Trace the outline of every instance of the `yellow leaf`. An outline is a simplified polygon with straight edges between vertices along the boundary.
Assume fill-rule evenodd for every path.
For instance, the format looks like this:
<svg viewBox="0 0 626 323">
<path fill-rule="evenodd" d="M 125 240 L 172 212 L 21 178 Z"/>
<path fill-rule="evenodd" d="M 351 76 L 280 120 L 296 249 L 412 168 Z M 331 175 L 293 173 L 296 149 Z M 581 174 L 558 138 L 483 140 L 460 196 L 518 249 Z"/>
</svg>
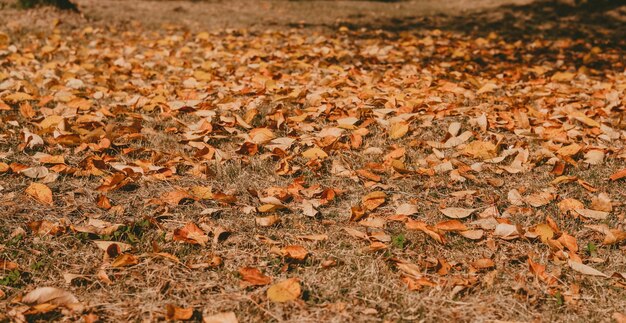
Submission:
<svg viewBox="0 0 626 323">
<path fill-rule="evenodd" d="M 397 139 L 402 137 L 408 133 L 409 127 L 408 123 L 401 121 L 402 122 L 397 122 L 392 124 L 389 130 L 389 137 L 392 139 Z"/>
<path fill-rule="evenodd" d="M 291 279 L 284 280 L 271 286 L 267 291 L 267 296 L 271 301 L 276 302 L 285 302 L 292 301 L 298 299 L 301 293 L 301 287 L 299 282 L 297 278 L 289 278 Z"/>
<path fill-rule="evenodd" d="M 56 115 L 51 115 L 42 120 L 39 125 L 42 129 L 46 129 L 51 127 L 55 127 L 60 123 L 63 121 L 63 117 Z"/>
<path fill-rule="evenodd" d="M 195 197 L 196 198 L 202 200 L 211 199 L 213 198 L 212 189 L 209 185 L 209 187 L 201 186 L 194 186 L 190 188 L 189 193 Z"/>
<path fill-rule="evenodd" d="M 540 224 L 535 227 L 535 228 L 534 232 L 540 237 L 541 241 L 545 243 L 550 239 L 554 238 L 554 232 L 551 227 L 547 224 Z"/>
<path fill-rule="evenodd" d="M 569 72 L 556 72 L 551 78 L 552 81 L 560 82 L 564 82 L 573 80 L 576 75 L 576 74 Z"/>
<path fill-rule="evenodd" d="M 302 156 L 308 159 L 323 159 L 329 156 L 328 155 L 328 154 L 320 148 L 315 147 L 309 149 L 302 153 Z"/>
<path fill-rule="evenodd" d="M 34 98 L 29 94 L 21 92 L 17 92 L 4 97 L 3 99 L 6 101 L 16 103 L 28 100 L 33 100 Z"/>
</svg>

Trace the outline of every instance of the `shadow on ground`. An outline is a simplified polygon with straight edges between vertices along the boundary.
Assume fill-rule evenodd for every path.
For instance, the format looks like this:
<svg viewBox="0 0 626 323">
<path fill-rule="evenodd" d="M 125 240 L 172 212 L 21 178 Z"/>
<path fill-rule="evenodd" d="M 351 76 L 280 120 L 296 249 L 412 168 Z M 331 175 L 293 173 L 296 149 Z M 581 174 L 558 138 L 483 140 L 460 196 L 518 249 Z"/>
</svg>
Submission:
<svg viewBox="0 0 626 323">
<path fill-rule="evenodd" d="M 626 49 L 626 1 L 622 0 L 613 1 L 607 0 L 589 0 L 589 2 L 577 5 L 556 1 L 538 1 L 523 5 L 505 5 L 497 8 L 474 12 L 456 16 L 449 15 L 419 16 L 399 19 L 393 18 L 388 20 L 378 19 L 368 24 L 347 24 L 350 28 L 358 29 L 362 28 L 382 30 L 392 32 L 414 31 L 423 28 L 436 28 L 467 33 L 477 36 L 485 36 L 494 32 L 509 41 L 526 41 L 541 38 L 548 40 L 567 38 L 574 40 L 583 40 L 588 44 L 602 48 L 621 49 Z"/>
</svg>

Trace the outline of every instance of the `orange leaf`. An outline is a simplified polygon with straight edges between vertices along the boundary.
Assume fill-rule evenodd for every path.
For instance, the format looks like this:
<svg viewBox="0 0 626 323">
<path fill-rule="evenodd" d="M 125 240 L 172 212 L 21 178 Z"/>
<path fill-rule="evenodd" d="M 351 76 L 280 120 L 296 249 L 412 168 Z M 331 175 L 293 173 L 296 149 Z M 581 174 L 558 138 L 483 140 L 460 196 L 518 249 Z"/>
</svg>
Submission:
<svg viewBox="0 0 626 323">
<path fill-rule="evenodd" d="M 243 282 L 242 283 L 243 286 L 261 286 L 270 284 L 272 280 L 271 277 L 265 276 L 259 269 L 251 267 L 243 267 L 239 269 L 239 273 L 242 277 Z"/>
<path fill-rule="evenodd" d="M 43 204 L 52 205 L 53 201 L 52 192 L 49 187 L 43 184 L 37 183 L 33 183 L 26 189 L 25 193 L 32 197 L 36 200 Z"/>
<path fill-rule="evenodd" d="M 616 181 L 618 180 L 626 177 L 626 168 L 625 168 L 621 170 L 616 172 L 610 176 L 610 180 L 612 181 Z"/>
<path fill-rule="evenodd" d="M 193 315 L 193 308 L 182 308 L 171 304 L 167 304 L 166 307 L 166 319 L 169 320 L 190 320 Z"/>
<path fill-rule="evenodd" d="M 197 244 L 205 246 L 209 239 L 209 238 L 197 225 L 192 222 L 188 222 L 183 228 L 175 229 L 173 239 L 175 241 L 183 241 L 192 244 Z"/>
</svg>

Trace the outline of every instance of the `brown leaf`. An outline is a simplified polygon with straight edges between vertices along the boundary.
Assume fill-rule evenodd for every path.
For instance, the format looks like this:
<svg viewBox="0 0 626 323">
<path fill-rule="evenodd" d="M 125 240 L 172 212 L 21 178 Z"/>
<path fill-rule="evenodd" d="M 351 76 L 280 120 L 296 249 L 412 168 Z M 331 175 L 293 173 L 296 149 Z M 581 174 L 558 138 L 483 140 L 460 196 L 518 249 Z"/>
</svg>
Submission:
<svg viewBox="0 0 626 323">
<path fill-rule="evenodd" d="M 2 259 L 0 259 L 0 271 L 10 271 L 19 268 L 19 266 L 17 263 Z"/>
<path fill-rule="evenodd" d="M 309 159 L 323 159 L 328 157 L 328 154 L 320 148 L 315 147 L 309 149 L 302 153 L 302 157 Z"/>
<path fill-rule="evenodd" d="M 102 194 L 100 194 L 97 199 L 96 203 L 98 207 L 105 210 L 109 210 L 112 206 L 111 207 L 110 201 L 106 195 Z"/>
<path fill-rule="evenodd" d="M 484 231 L 479 229 L 480 230 L 471 230 L 463 231 L 459 232 L 460 235 L 468 239 L 473 240 L 478 240 L 482 239 L 483 235 L 484 235 Z"/>
<path fill-rule="evenodd" d="M 185 202 L 193 199 L 193 197 L 185 191 L 181 190 L 174 190 L 176 191 L 167 192 L 162 195 L 160 199 L 164 202 L 169 205 L 175 206 L 181 204 Z"/>
<path fill-rule="evenodd" d="M 404 203 L 399 206 L 396 210 L 396 214 L 401 215 L 405 215 L 409 216 L 410 215 L 417 214 L 418 212 L 418 206 L 413 204 Z"/>
<path fill-rule="evenodd" d="M 585 218 L 600 220 L 602 220 L 607 219 L 607 218 L 609 214 L 608 212 L 592 210 L 588 209 L 577 209 L 574 211 Z"/>
<path fill-rule="evenodd" d="M 436 228 L 443 231 L 465 231 L 468 229 L 467 228 L 464 224 L 457 220 L 446 220 L 448 221 L 443 221 L 436 224 L 435 227 Z"/>
</svg>

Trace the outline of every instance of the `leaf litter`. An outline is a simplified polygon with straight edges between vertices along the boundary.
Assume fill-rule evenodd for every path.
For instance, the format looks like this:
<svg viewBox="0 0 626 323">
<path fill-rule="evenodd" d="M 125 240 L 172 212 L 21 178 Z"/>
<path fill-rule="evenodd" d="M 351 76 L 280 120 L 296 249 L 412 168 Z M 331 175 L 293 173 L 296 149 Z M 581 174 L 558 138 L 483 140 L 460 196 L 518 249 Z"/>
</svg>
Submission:
<svg viewBox="0 0 626 323">
<path fill-rule="evenodd" d="M 621 52 L 608 48 L 604 51 L 570 38 L 511 43 L 494 32 L 485 38 L 436 29 L 387 37 L 343 28 L 333 32 L 304 32 L 300 30 L 193 32 L 177 26 L 154 30 L 85 26 L 77 30 L 57 29 L 45 34 L 7 35 L 8 43 L 0 43 L 0 179 L 0 209 L 12 219 L 3 217 L 0 252 L 0 297 L 11 299 L 3 317 L 19 320 L 55 313 L 74 318 L 114 317 L 134 302 L 107 299 L 111 306 L 93 305 L 88 289 L 104 299 L 127 284 L 164 293 L 162 298 L 147 298 L 139 316 L 171 320 L 201 319 L 210 322 L 301 317 L 291 312 L 325 311 L 400 318 L 407 308 L 370 303 L 356 295 L 370 290 L 415 299 L 434 294 L 442 299 L 480 302 L 488 291 L 503 291 L 503 305 L 519 302 L 548 311 L 564 300 L 573 311 L 599 289 L 623 296 L 626 289 L 624 246 L 625 129 L 626 83 Z M 204 291 L 224 308 L 211 307 L 184 293 Z M 595 60 L 613 63 L 614 69 L 576 63 Z M 44 277 L 41 266 L 56 273 Z"/>
</svg>

